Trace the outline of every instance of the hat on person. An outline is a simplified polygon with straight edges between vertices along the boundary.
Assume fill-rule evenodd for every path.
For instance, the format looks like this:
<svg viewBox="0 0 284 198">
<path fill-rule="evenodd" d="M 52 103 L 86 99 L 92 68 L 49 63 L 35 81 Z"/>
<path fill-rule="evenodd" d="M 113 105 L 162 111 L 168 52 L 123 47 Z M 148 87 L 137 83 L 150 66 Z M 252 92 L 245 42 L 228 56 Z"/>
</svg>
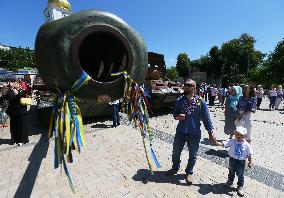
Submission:
<svg viewBox="0 0 284 198">
<path fill-rule="evenodd" d="M 235 131 L 243 135 L 246 135 L 247 133 L 247 129 L 245 127 L 241 126 L 237 126 Z"/>
</svg>

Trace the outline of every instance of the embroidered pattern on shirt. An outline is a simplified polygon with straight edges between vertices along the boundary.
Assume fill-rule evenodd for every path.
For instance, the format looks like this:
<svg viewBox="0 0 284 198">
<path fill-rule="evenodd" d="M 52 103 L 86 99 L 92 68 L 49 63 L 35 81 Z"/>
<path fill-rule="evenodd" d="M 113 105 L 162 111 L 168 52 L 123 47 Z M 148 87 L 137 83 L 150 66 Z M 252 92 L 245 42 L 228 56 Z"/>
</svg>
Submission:
<svg viewBox="0 0 284 198">
<path fill-rule="evenodd" d="M 238 157 L 239 158 L 241 158 L 244 150 L 244 146 L 241 144 L 236 144 L 234 152 L 234 155 Z"/>
</svg>

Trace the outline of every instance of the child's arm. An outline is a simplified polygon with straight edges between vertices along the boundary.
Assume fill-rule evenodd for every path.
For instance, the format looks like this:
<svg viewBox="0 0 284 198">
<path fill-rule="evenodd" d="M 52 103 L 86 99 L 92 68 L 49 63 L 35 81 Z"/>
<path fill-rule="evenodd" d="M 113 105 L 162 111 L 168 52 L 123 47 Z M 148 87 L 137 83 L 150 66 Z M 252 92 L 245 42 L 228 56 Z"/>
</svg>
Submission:
<svg viewBox="0 0 284 198">
<path fill-rule="evenodd" d="M 219 146 L 224 147 L 224 144 L 220 142 L 216 141 L 216 145 Z"/>
<path fill-rule="evenodd" d="M 252 163 L 252 157 L 250 156 L 248 156 L 248 167 L 251 168 L 252 168 L 253 164 Z"/>
</svg>

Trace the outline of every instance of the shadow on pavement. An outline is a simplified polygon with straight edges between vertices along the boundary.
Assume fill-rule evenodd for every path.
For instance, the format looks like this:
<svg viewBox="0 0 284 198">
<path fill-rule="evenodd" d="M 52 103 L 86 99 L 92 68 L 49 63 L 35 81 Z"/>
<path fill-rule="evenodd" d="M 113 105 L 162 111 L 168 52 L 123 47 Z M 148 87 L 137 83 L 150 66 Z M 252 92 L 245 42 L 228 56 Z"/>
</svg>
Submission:
<svg viewBox="0 0 284 198">
<path fill-rule="evenodd" d="M 230 188 L 226 187 L 224 183 L 219 183 L 221 184 L 191 184 L 194 186 L 200 187 L 199 188 L 198 192 L 203 195 L 206 195 L 210 193 L 217 194 L 223 194 L 231 196 L 233 196 L 232 190 L 233 191 L 237 190 L 236 189 L 231 187 Z"/>
<path fill-rule="evenodd" d="M 103 122 L 111 120 L 112 122 L 112 115 L 106 115 L 102 116 L 96 116 L 83 118 L 83 121 L 84 125 L 87 124 L 91 124 L 97 122 Z"/>
<path fill-rule="evenodd" d="M 141 169 L 136 172 L 138 173 L 131 178 L 135 181 L 140 181 L 145 184 L 149 182 L 160 183 L 166 183 L 184 186 L 189 186 L 185 181 L 185 174 L 179 174 L 172 176 L 167 176 L 164 174 L 168 171 L 154 171 L 152 176 L 149 170 L 145 169 Z M 198 192 L 203 195 L 204 195 L 208 194 L 212 192 L 214 194 L 224 194 L 228 195 L 233 196 L 233 194 L 229 192 L 235 191 L 235 189 L 226 187 L 223 183 L 219 184 L 194 184 L 193 182 L 192 186 L 196 186 L 200 188 L 199 189 Z"/>
<path fill-rule="evenodd" d="M 92 126 L 90 127 L 92 128 L 112 128 L 112 125 L 102 124 L 96 124 Z"/>
<path fill-rule="evenodd" d="M 14 142 L 10 139 L 1 139 L 0 137 L 0 145 L 7 144 L 12 145 L 12 142 Z"/>
<path fill-rule="evenodd" d="M 179 185 L 189 186 L 185 183 L 185 174 L 178 174 L 170 177 L 165 175 L 165 173 L 168 171 L 154 171 L 152 176 L 151 172 L 147 169 L 141 169 L 137 171 L 136 175 L 135 175 L 131 178 L 135 181 L 140 181 L 145 184 L 149 182 L 162 183 L 169 183 Z M 183 180 L 184 182 L 180 182 Z"/>
<path fill-rule="evenodd" d="M 267 109 L 258 109 L 261 111 L 271 111 L 269 108 Z"/>
<path fill-rule="evenodd" d="M 20 183 L 14 196 L 15 198 L 30 197 L 36 180 L 39 171 L 43 158 L 45 158 L 47 154 L 49 143 L 47 136 L 43 135 L 42 135 L 39 141 L 35 146 L 29 158 L 30 163 L 29 164 L 24 174 Z"/>
<path fill-rule="evenodd" d="M 218 157 L 221 158 L 225 158 L 229 157 L 228 152 L 227 150 L 219 150 L 210 149 L 204 153 L 208 155 L 213 155 Z"/>
</svg>

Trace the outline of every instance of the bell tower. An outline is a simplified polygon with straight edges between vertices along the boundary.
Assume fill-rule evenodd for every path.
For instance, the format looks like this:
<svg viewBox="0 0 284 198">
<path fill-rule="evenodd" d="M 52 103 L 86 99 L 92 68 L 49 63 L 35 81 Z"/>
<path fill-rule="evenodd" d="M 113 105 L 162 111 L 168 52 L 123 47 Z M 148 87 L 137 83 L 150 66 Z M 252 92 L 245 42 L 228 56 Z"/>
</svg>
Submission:
<svg viewBox="0 0 284 198">
<path fill-rule="evenodd" d="M 48 5 L 47 7 L 44 11 L 45 21 L 47 22 L 59 19 L 70 15 L 71 13 L 71 4 L 67 1 L 69 0 L 48 0 Z"/>
</svg>

